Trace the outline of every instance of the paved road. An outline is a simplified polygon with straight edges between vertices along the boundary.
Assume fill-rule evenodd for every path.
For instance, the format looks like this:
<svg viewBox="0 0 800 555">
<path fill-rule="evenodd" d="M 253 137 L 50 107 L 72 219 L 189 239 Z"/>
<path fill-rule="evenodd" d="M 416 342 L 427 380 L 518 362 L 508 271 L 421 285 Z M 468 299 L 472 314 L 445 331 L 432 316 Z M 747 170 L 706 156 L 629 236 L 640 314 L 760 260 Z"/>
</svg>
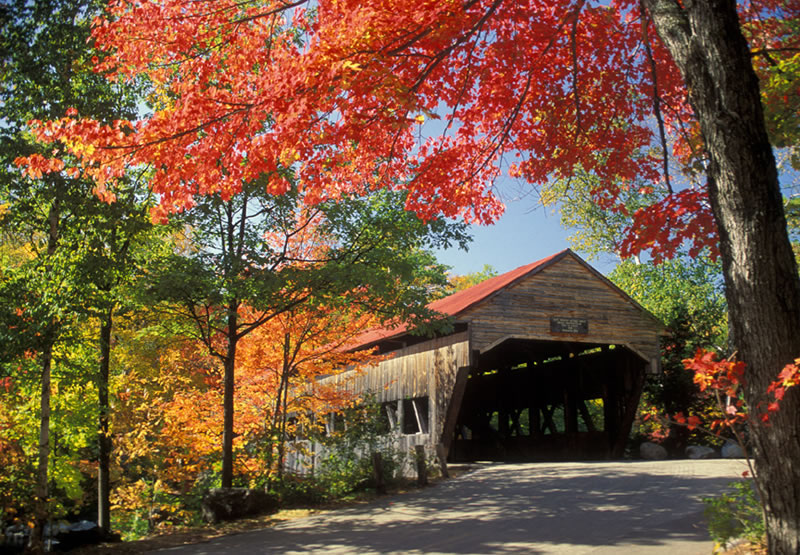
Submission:
<svg viewBox="0 0 800 555">
<path fill-rule="evenodd" d="M 614 553 L 688 555 L 711 553 L 712 544 L 701 521 L 702 505 L 699 499 L 716 493 L 745 470 L 744 461 L 693 461 L 683 460 L 655 462 L 549 463 L 486 466 L 468 474 L 415 493 L 390 497 L 374 504 L 325 513 L 284 523 L 269 529 L 224 537 L 205 543 L 161 551 L 160 554 L 197 554 L 322 553 L 326 554 L 375 553 L 503 554 L 508 553 L 557 553 L 607 555 Z"/>
</svg>

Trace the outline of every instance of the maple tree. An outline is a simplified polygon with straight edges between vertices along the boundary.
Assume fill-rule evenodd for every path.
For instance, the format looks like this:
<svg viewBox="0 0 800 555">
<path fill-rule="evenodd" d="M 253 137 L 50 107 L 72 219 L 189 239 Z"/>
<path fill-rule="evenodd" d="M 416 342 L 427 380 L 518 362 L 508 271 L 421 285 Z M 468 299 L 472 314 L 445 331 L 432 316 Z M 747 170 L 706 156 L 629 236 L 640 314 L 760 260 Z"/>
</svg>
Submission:
<svg viewBox="0 0 800 555">
<path fill-rule="evenodd" d="M 359 335 L 380 321 L 360 307 L 364 305 L 351 295 L 346 295 L 344 301 L 336 306 L 315 306 L 308 304 L 286 311 L 250 335 L 242 345 L 241 363 L 243 370 L 241 395 L 254 413 L 254 420 L 262 432 L 269 472 L 281 477 L 283 470 L 287 439 L 304 429 L 306 436 L 328 414 L 339 411 L 360 399 L 339 384 L 322 384 L 317 378 L 337 375 L 346 371 L 352 371 L 356 374 L 367 365 L 375 364 L 386 356 L 373 354 L 371 350 L 351 351 L 347 349 Z"/>
<path fill-rule="evenodd" d="M 115 447 L 112 453 L 112 480 L 111 504 L 115 525 L 129 534 L 146 533 L 159 524 L 159 518 L 186 517 L 174 500 L 182 500 L 188 493 L 195 494 L 192 483 L 205 484 L 201 473 L 212 468 L 206 462 L 209 446 L 216 446 L 216 437 L 196 435 L 192 418 L 196 413 L 196 407 L 189 406 L 187 413 L 192 425 L 183 429 L 169 421 L 181 404 L 182 394 L 206 387 L 207 368 L 216 369 L 214 362 L 201 345 L 186 337 L 167 330 L 166 314 L 144 304 L 137 311 L 120 316 L 115 335 L 119 344 L 113 352 L 112 365 L 119 370 L 112 374 L 110 385 L 112 410 L 110 427 Z M 209 434 L 217 432 L 218 424 Z"/>
<path fill-rule="evenodd" d="M 744 478 L 750 477 L 754 480 L 752 486 L 758 495 L 757 499 L 751 498 L 749 502 L 742 500 L 738 503 L 750 503 L 761 508 L 761 526 L 756 526 L 750 535 L 755 535 L 753 540 L 760 543 L 768 522 L 768 512 L 767 493 L 764 482 L 758 476 L 763 466 L 753 465 L 748 450 L 748 443 L 745 436 L 755 422 L 768 423 L 779 412 L 787 390 L 800 384 L 800 359 L 796 359 L 784 367 L 773 382 L 767 388 L 768 399 L 756 406 L 749 406 L 741 393 L 745 382 L 745 363 L 733 360 L 735 355 L 720 361 L 716 353 L 698 349 L 694 356 L 683 361 L 686 369 L 693 373 L 693 379 L 701 391 L 705 392 L 714 399 L 719 410 L 718 416 L 710 421 L 710 429 L 704 429 L 709 434 L 719 434 L 721 430 L 727 430 L 732 433 L 743 452 L 749 469 L 742 474 Z M 685 415 L 680 412 L 672 416 L 677 423 L 692 430 L 705 424 L 704 419 L 695 414 Z M 737 507 L 740 511 L 746 507 Z M 709 529 L 713 532 L 711 523 Z"/>
<path fill-rule="evenodd" d="M 795 1 L 737 3 L 719 0 L 681 4 L 673 0 L 521 2 L 494 0 L 455 2 L 315 2 L 205 2 L 141 1 L 111 3 L 107 19 L 97 21 L 94 36 L 107 55 L 97 67 L 117 80 L 145 74 L 153 85 L 153 114 L 136 121 L 104 125 L 79 115 L 34 125 L 40 139 L 60 142 L 96 180 L 98 193 L 109 197 L 126 164 L 154 164 L 153 188 L 163 198 L 159 214 L 191 206 L 193 195 L 215 192 L 228 196 L 257 177 L 266 176 L 266 190 L 279 195 L 291 187 L 282 170 L 292 167 L 309 201 L 334 199 L 369 186 L 408 189 L 407 206 L 425 217 L 463 215 L 470 220 L 491 221 L 501 210 L 488 188 L 509 156 L 518 157 L 508 170 L 534 184 L 571 176 L 577 166 L 601 179 L 593 197 L 606 210 L 624 210 L 618 195 L 633 179 L 649 181 L 667 193 L 660 202 L 637 211 L 625 255 L 648 249 L 670 255 L 686 240 L 694 248 L 719 249 L 724 268 L 733 340 L 748 368 L 747 395 L 753 401 L 764 395 L 774 373 L 800 352 L 800 284 L 787 237 L 776 167 L 765 125 L 756 71 L 792 63 L 799 36 L 794 27 L 800 9 Z M 786 496 L 784 484 L 800 484 L 800 475 L 769 456 L 786 450 L 800 411 L 787 409 L 769 428 L 755 428 L 756 457 L 769 470 L 761 473 L 768 496 L 767 520 L 772 549 L 793 552 L 800 548 L 800 503 Z M 31 173 L 59 169 L 60 161 L 28 157 Z M 446 129 L 427 138 L 419 126 L 439 115 Z M 669 158 L 687 168 L 688 183 L 676 174 Z M 787 403 L 796 408 L 798 394 L 788 394 Z M 792 83 L 771 89 L 797 91 Z"/>
<path fill-rule="evenodd" d="M 208 486 L 218 483 L 220 459 L 218 439 L 222 432 L 222 371 L 201 341 L 164 332 L 157 322 L 164 314 L 146 309 L 119 328 L 123 344 L 114 363 L 125 369 L 114 377 L 113 431 L 118 443 L 114 455 L 115 486 L 113 497 L 116 519 L 147 522 L 147 529 L 169 525 L 170 521 L 191 521 L 191 509 Z M 233 440 L 236 484 L 248 487 L 264 486 L 279 474 L 286 441 L 300 425 L 308 432 L 325 414 L 346 408 L 355 401 L 352 393 L 317 383 L 315 377 L 335 374 L 374 362 L 383 357 L 365 351 L 350 353 L 340 348 L 362 331 L 370 318 L 361 308 L 325 307 L 309 303 L 278 315 L 240 340 L 235 374 L 237 397 L 235 408 L 236 436 Z M 253 307 L 241 306 L 242 319 L 252 318 Z"/>
<path fill-rule="evenodd" d="M 189 249 L 151 260 L 148 290 L 152 299 L 165 302 L 165 309 L 181 317 L 190 326 L 183 331 L 206 344 L 209 354 L 220 361 L 223 371 L 222 487 L 232 487 L 234 476 L 233 450 L 237 353 L 239 341 L 280 315 L 306 304 L 338 305 L 344 302 L 367 307 L 381 323 L 396 317 L 422 324 L 432 315 L 426 307 L 428 288 L 444 280 L 443 270 L 422 247 L 464 240 L 463 225 L 441 221 L 425 223 L 397 206 L 403 199 L 403 192 L 378 191 L 364 197 L 340 199 L 305 209 L 303 196 L 296 190 L 277 197 L 265 193 L 262 181 L 255 181 L 227 199 L 221 193 L 199 198 L 197 204 L 180 217 L 191 233 Z M 239 310 L 247 304 L 249 311 Z"/>
<path fill-rule="evenodd" d="M 112 374 L 110 384 L 112 410 L 110 428 L 114 441 L 111 462 L 112 489 L 110 499 L 115 526 L 127 538 L 145 534 L 176 520 L 191 522 L 192 516 L 187 507 L 192 507 L 208 485 L 208 476 L 213 474 L 213 466 L 219 459 L 216 452 L 220 423 L 219 418 L 212 428 L 204 431 L 198 427 L 201 414 L 217 413 L 221 404 L 213 397 L 214 404 L 207 403 L 202 397 L 209 388 L 208 380 L 218 381 L 217 364 L 200 343 L 170 331 L 165 333 L 165 314 L 145 305 L 138 310 L 120 317 L 115 334 L 119 343 L 113 354 L 112 364 L 118 371 Z"/>
<path fill-rule="evenodd" d="M 748 407 L 740 393 L 744 382 L 745 366 L 744 362 L 732 360 L 734 356 L 719 361 L 716 353 L 698 348 L 693 358 L 684 359 L 685 368 L 693 372 L 693 380 L 699 387 L 701 391 L 709 390 L 715 392 L 717 404 L 724 408 L 722 417 L 711 422 L 711 428 L 727 427 L 735 430 L 736 426 L 751 421 L 754 417 L 766 423 L 770 421 L 771 415 L 778 412 L 788 389 L 800 384 L 800 358 L 785 366 L 767 388 L 767 399 L 756 407 Z M 688 418 L 679 413 L 678 418 L 681 423 L 688 422 L 690 427 L 698 425 L 701 420 L 695 415 Z M 746 444 L 737 432 L 737 439 L 741 445 Z M 722 401 L 721 394 L 726 396 L 725 402 Z"/>
</svg>

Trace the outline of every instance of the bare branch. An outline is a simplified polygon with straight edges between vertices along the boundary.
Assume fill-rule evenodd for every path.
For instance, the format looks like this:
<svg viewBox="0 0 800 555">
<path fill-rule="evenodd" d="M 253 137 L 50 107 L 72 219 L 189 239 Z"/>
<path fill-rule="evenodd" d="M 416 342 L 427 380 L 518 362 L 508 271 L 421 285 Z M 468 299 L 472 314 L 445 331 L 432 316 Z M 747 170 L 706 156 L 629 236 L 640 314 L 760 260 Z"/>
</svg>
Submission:
<svg viewBox="0 0 800 555">
<path fill-rule="evenodd" d="M 581 0 L 575 8 L 572 24 L 571 37 L 572 78 L 572 82 L 576 116 L 576 134 L 582 133 L 582 126 L 580 96 L 578 77 L 577 38 L 577 29 L 580 17 L 580 13 L 584 4 L 584 0 Z"/>
<path fill-rule="evenodd" d="M 658 85 L 658 80 L 655 62 L 649 40 L 648 28 L 649 20 L 643 1 L 644 0 L 640 0 L 640 8 L 642 31 L 642 38 L 648 60 L 650 67 L 653 86 L 653 92 L 652 97 L 654 114 L 656 118 L 658 127 L 662 151 L 663 169 L 667 189 L 671 195 L 673 191 L 670 179 L 669 168 L 669 158 L 665 128 L 661 108 L 661 102 Z"/>
</svg>

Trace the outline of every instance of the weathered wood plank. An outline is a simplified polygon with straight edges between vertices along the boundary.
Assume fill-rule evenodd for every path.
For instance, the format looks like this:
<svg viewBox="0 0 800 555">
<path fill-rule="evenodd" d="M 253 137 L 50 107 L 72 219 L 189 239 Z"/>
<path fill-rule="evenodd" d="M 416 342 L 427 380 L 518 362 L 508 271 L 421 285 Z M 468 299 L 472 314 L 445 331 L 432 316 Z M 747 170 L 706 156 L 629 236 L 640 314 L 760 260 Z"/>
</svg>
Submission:
<svg viewBox="0 0 800 555">
<path fill-rule="evenodd" d="M 471 367 L 469 366 L 462 366 L 458 370 L 452 389 L 448 396 L 450 401 L 446 404 L 446 410 L 442 427 L 440 444 L 442 444 L 444 451 L 444 457 L 446 458 L 448 454 L 455 432 L 456 425 Z"/>
<path fill-rule="evenodd" d="M 326 385 L 334 384 L 338 387 L 347 388 L 357 395 L 373 393 L 380 402 L 427 396 L 431 399 L 431 405 L 435 405 L 436 375 L 450 373 L 454 375 L 458 366 L 467 363 L 469 355 L 468 333 L 462 332 L 449 336 L 435 339 L 397 351 L 393 357 L 365 370 L 361 376 L 352 371 L 346 372 L 319 380 Z"/>
</svg>

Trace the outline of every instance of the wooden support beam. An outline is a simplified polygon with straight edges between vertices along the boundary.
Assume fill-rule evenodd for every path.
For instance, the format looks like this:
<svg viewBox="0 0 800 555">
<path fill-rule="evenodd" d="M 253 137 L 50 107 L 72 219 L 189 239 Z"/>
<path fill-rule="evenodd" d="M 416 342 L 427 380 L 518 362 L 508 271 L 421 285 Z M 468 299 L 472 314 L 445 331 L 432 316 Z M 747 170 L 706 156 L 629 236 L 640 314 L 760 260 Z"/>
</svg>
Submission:
<svg viewBox="0 0 800 555">
<path fill-rule="evenodd" d="M 549 428 L 552 434 L 558 433 L 557 427 L 556 427 L 552 418 L 556 408 L 558 405 L 553 404 L 549 406 L 545 404 L 542 408 L 542 414 L 544 422 L 541 430 L 543 434 Z"/>
<path fill-rule="evenodd" d="M 415 418 L 417 423 L 417 427 L 420 433 L 427 434 L 428 432 L 428 420 L 427 407 L 421 406 L 423 402 L 419 399 L 412 399 L 411 402 L 414 412 Z"/>
<path fill-rule="evenodd" d="M 577 412 L 574 401 L 574 392 L 570 382 L 564 390 L 564 410 L 565 432 L 568 434 L 573 434 L 577 432 Z"/>
<path fill-rule="evenodd" d="M 510 437 L 509 426 L 509 414 L 508 399 L 509 395 L 508 388 L 508 375 L 509 369 L 507 366 L 499 369 L 497 377 L 497 395 L 496 400 L 497 404 L 498 424 L 498 428 L 499 436 L 504 439 Z"/>
<path fill-rule="evenodd" d="M 614 370 L 609 368 L 606 372 L 606 379 L 603 385 L 604 421 L 605 427 L 609 440 L 609 457 L 611 454 L 618 429 L 617 406 L 617 386 L 614 377 Z"/>
<path fill-rule="evenodd" d="M 538 381 L 536 378 L 534 361 L 532 357 L 527 361 L 527 372 L 529 376 L 531 388 L 529 392 L 529 428 L 531 438 L 538 439 L 542 434 L 540 411 L 540 404 L 541 406 L 540 396 L 537 385 Z"/>
<path fill-rule="evenodd" d="M 630 388 L 620 394 L 622 414 L 612 448 L 610 454 L 612 458 L 620 458 L 624 455 L 624 450 L 636 413 L 643 388 L 645 379 L 645 363 L 637 361 L 635 362 L 628 357 L 625 364 L 626 381 L 630 384 Z"/>
<path fill-rule="evenodd" d="M 461 407 L 468 378 L 471 370 L 471 366 L 463 366 L 458 369 L 452 392 L 445 416 L 442 434 L 440 442 L 444 449 L 444 456 L 447 458 L 454 437 L 457 421 Z"/>
<path fill-rule="evenodd" d="M 538 400 L 534 399 L 529 410 L 529 425 L 531 437 L 538 439 L 542 434 L 540 412 L 540 408 Z"/>
<path fill-rule="evenodd" d="M 397 416 L 397 404 L 396 400 L 393 407 L 391 403 L 386 403 L 384 408 L 386 412 L 389 424 L 390 430 L 395 430 L 399 423 Z"/>
<path fill-rule="evenodd" d="M 578 409 L 583 420 L 586 425 L 588 431 L 593 432 L 597 431 L 596 427 L 593 421 L 586 405 L 585 400 L 581 400 L 578 404 Z"/>
</svg>

